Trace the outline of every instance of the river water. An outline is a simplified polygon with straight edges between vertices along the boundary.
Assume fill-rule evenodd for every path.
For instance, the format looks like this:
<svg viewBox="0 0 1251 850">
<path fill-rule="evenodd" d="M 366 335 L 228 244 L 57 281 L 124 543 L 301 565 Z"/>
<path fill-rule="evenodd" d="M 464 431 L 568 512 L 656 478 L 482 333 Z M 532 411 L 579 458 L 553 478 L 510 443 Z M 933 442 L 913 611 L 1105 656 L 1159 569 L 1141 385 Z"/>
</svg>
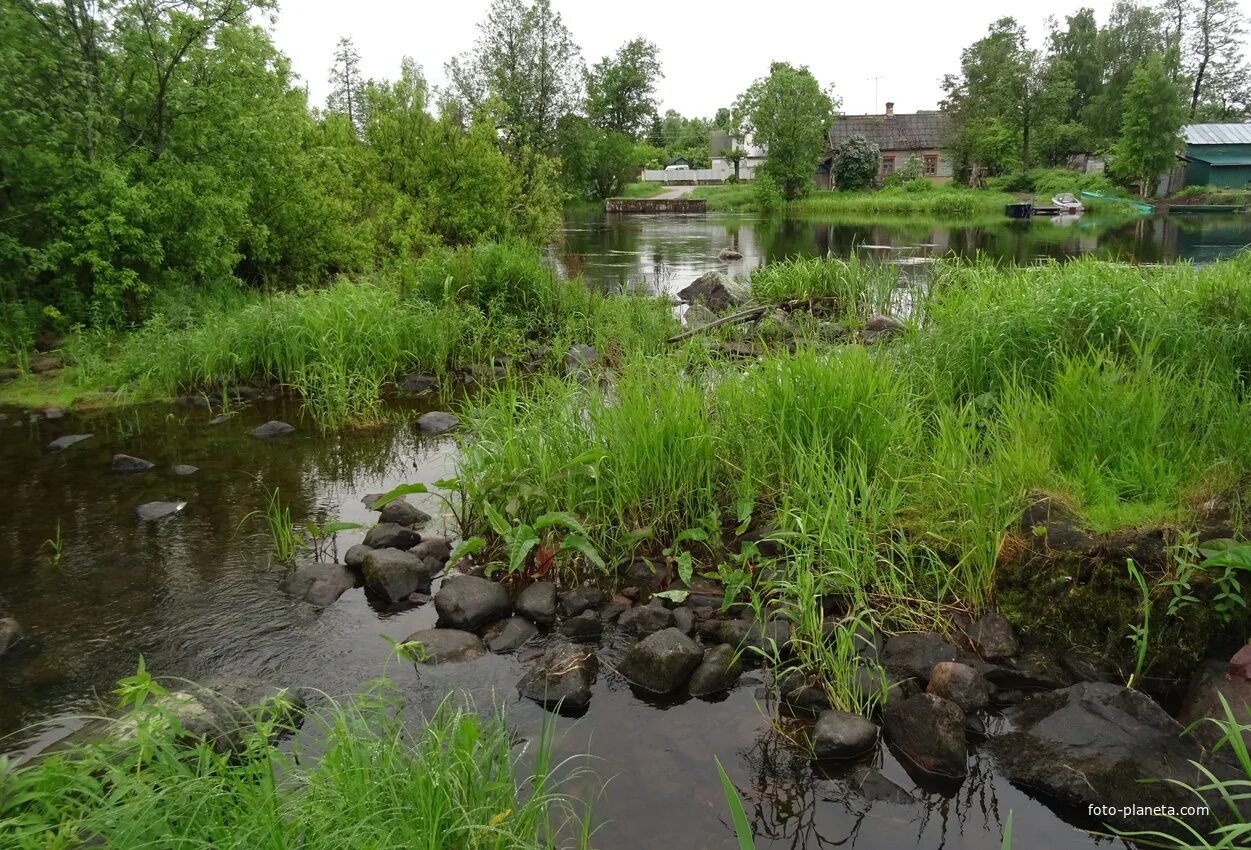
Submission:
<svg viewBox="0 0 1251 850">
<path fill-rule="evenodd" d="M 607 291 L 674 292 L 704 272 L 715 270 L 742 275 L 763 264 L 795 256 L 859 256 L 866 259 L 917 262 L 944 256 L 985 257 L 1000 262 L 1026 263 L 1089 256 L 1137 263 L 1212 262 L 1251 246 L 1251 215 L 1192 214 L 1148 217 L 1121 223 L 1104 223 L 1093 217 L 1035 218 L 1031 220 L 961 223 L 957 221 L 873 223 L 761 217 L 755 214 L 713 213 L 705 215 L 628 216 L 587 213 L 570 216 L 552 251 L 553 259 L 566 274 L 577 275 Z M 735 248 L 744 258 L 730 263 L 719 262 L 716 255 L 726 247 Z"/>
</svg>

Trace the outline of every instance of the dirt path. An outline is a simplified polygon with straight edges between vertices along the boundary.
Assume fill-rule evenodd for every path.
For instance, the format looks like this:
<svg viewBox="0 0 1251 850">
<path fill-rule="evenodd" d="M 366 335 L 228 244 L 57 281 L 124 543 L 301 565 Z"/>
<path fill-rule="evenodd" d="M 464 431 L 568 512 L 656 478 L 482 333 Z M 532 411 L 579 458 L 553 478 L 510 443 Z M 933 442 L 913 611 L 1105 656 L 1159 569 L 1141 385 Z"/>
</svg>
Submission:
<svg viewBox="0 0 1251 850">
<path fill-rule="evenodd" d="M 661 200 L 676 199 L 684 197 L 690 193 L 696 187 L 692 186 L 676 186 L 652 197 L 655 199 Z"/>
</svg>

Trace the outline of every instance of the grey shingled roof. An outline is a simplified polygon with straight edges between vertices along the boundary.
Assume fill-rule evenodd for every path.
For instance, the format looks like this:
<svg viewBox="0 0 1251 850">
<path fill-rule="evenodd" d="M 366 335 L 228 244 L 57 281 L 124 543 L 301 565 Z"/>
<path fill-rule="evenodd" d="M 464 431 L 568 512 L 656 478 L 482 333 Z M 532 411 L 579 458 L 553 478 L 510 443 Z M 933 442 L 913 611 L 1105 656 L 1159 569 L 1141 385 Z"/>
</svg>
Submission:
<svg viewBox="0 0 1251 850">
<path fill-rule="evenodd" d="M 1188 144 L 1201 145 L 1228 144 L 1251 144 L 1251 123 L 1222 123 L 1218 124 L 1197 124 L 1187 125 L 1182 129 L 1185 140 Z"/>
<path fill-rule="evenodd" d="M 833 149 L 854 135 L 862 135 L 883 150 L 916 150 L 941 148 L 944 144 L 949 126 L 948 115 L 938 111 L 912 113 L 899 113 L 889 116 L 880 114 L 872 115 L 846 115 L 838 116 L 828 134 L 829 144 Z"/>
</svg>

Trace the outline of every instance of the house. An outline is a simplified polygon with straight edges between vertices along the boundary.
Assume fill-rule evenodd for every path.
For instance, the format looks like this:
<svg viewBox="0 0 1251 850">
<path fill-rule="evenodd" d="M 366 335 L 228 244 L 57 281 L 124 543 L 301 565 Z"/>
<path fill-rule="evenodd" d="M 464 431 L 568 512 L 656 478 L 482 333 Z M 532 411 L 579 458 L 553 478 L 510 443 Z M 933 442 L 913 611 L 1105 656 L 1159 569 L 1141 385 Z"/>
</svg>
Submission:
<svg viewBox="0 0 1251 850">
<path fill-rule="evenodd" d="M 1194 124 L 1185 126 L 1182 132 L 1186 148 L 1179 156 L 1185 164 L 1184 186 L 1215 186 L 1225 188 L 1251 188 L 1251 123 L 1230 123 L 1226 124 Z"/>
<path fill-rule="evenodd" d="M 914 113 L 895 114 L 893 102 L 886 102 L 884 115 L 838 115 L 828 134 L 828 148 L 823 170 L 818 174 L 818 181 L 824 175 L 828 183 L 829 166 L 837 147 L 850 138 L 858 135 L 877 145 L 881 153 L 879 180 L 883 180 L 904 166 L 913 154 L 921 163 L 923 177 L 935 184 L 947 183 L 953 178 L 953 163 L 950 154 L 944 149 L 949 127 L 948 115 L 939 111 L 922 111 Z"/>
<path fill-rule="evenodd" d="M 732 152 L 740 153 L 737 175 L 741 180 L 752 180 L 756 169 L 765 161 L 766 153 L 764 148 L 754 143 L 750 134 L 739 137 L 722 131 L 711 131 L 709 135 L 709 147 L 712 169 L 719 180 L 725 180 L 735 175 L 736 171 L 733 161 L 727 155 Z"/>
</svg>

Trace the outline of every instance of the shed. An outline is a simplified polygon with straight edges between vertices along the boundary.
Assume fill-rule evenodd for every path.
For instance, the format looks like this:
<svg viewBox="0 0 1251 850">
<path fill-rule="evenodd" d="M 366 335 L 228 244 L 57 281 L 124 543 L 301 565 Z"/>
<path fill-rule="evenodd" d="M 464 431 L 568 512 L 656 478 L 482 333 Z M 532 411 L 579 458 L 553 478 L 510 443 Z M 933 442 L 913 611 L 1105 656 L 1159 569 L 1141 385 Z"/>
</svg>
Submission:
<svg viewBox="0 0 1251 850">
<path fill-rule="evenodd" d="M 1186 162 L 1185 185 L 1208 185 L 1226 188 L 1248 188 L 1251 184 L 1251 123 L 1232 123 L 1228 124 L 1196 124 L 1184 126 L 1183 131 L 1186 146 L 1181 158 Z"/>
</svg>

